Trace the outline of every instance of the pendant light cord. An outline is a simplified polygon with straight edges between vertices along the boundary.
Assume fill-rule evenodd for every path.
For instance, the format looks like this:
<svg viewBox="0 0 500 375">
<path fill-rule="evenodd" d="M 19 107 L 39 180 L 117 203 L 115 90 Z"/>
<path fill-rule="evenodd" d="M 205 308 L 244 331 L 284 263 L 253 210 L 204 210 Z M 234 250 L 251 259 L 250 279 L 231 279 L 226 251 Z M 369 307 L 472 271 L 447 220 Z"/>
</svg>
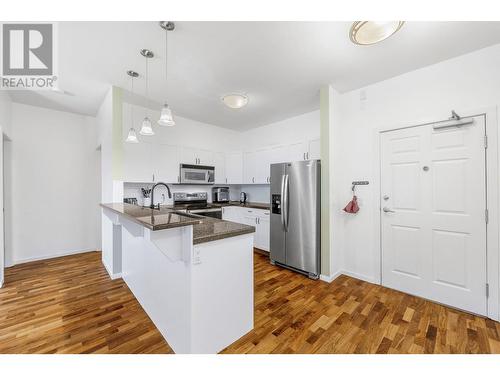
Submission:
<svg viewBox="0 0 500 375">
<path fill-rule="evenodd" d="M 131 110 L 131 128 L 134 128 L 133 115 L 133 105 L 132 103 L 130 104 Z M 134 93 L 134 78 L 135 77 L 131 76 L 131 87 L 132 97 Z"/>
<path fill-rule="evenodd" d="M 167 81 L 168 75 L 168 31 L 169 30 L 165 29 L 165 95 L 166 93 L 167 89 L 167 85 L 168 79 Z"/>
<path fill-rule="evenodd" d="M 149 57 L 145 56 L 146 62 L 146 66 L 145 70 L 146 76 L 146 81 L 145 85 L 146 91 L 146 98 L 148 98 L 148 58 Z"/>
</svg>

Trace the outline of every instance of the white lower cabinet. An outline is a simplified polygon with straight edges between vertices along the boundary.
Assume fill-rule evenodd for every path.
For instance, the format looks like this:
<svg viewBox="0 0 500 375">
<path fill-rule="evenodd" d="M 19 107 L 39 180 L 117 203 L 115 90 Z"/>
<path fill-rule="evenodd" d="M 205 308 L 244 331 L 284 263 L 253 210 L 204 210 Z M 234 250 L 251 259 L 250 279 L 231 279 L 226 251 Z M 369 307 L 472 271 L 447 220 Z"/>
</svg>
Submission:
<svg viewBox="0 0 500 375">
<path fill-rule="evenodd" d="M 223 220 L 231 221 L 252 226 L 256 229 L 254 236 L 254 247 L 262 250 L 269 251 L 270 247 L 270 210 L 248 208 L 233 206 L 223 207 Z"/>
<path fill-rule="evenodd" d="M 260 215 L 257 217 L 256 236 L 255 234 L 254 247 L 267 251 L 271 250 L 270 249 L 270 223 L 269 212 Z"/>
</svg>

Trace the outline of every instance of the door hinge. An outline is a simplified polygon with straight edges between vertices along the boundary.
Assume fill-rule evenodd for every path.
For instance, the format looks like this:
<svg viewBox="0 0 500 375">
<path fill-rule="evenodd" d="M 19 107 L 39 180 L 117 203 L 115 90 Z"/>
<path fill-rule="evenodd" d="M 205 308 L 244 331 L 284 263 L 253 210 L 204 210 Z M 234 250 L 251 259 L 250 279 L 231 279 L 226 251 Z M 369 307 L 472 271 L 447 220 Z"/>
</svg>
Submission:
<svg viewBox="0 0 500 375">
<path fill-rule="evenodd" d="M 489 221 L 489 210 L 487 209 L 485 209 L 485 221 L 487 225 Z"/>
<path fill-rule="evenodd" d="M 488 137 L 486 134 L 484 137 L 484 148 L 487 149 L 488 147 Z"/>
<path fill-rule="evenodd" d="M 488 299 L 489 295 L 489 285 L 490 284 L 486 283 L 486 296 Z"/>
</svg>

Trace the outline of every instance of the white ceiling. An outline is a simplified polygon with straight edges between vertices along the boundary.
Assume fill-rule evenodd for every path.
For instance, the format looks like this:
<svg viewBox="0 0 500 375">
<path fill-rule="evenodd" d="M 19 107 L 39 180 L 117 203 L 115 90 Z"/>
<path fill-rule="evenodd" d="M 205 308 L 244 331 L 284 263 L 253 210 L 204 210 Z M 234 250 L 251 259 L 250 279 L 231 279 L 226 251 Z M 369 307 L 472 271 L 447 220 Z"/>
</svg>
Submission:
<svg viewBox="0 0 500 375">
<path fill-rule="evenodd" d="M 318 89 L 329 82 L 341 93 L 500 42 L 500 22 L 409 22 L 394 36 L 377 45 L 369 46 L 358 46 L 351 43 L 348 36 L 349 22 L 176 22 L 176 30 L 169 33 L 169 80 L 166 86 L 164 73 L 165 35 L 157 22 L 64 22 L 59 24 L 59 66 L 60 88 L 76 95 L 70 96 L 52 92 L 11 92 L 14 101 L 94 116 L 110 84 L 129 89 L 130 82 L 125 70 L 132 69 L 143 75 L 145 71 L 145 60 L 139 53 L 140 48 L 152 49 L 156 56 L 150 62 L 150 99 L 161 104 L 166 96 L 174 114 L 200 121 L 237 130 L 246 130 L 316 109 L 319 105 Z M 225 107 L 220 100 L 220 95 L 232 92 L 246 92 L 250 98 L 248 106 L 239 110 L 232 110 Z M 144 75 L 135 82 L 136 93 L 144 93 Z"/>
</svg>

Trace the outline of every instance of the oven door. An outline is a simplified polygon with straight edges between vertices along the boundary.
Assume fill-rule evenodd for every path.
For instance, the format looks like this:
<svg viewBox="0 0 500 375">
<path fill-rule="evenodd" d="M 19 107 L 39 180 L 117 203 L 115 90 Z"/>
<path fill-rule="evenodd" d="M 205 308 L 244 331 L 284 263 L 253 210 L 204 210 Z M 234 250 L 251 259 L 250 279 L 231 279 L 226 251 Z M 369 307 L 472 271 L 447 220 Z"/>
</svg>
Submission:
<svg viewBox="0 0 500 375">
<path fill-rule="evenodd" d="M 188 212 L 189 213 L 213 218 L 222 219 L 222 209 L 220 208 L 215 208 L 211 209 L 189 209 Z"/>
<path fill-rule="evenodd" d="M 214 184 L 214 167 L 206 166 L 181 164 L 180 169 L 180 184 Z"/>
</svg>

